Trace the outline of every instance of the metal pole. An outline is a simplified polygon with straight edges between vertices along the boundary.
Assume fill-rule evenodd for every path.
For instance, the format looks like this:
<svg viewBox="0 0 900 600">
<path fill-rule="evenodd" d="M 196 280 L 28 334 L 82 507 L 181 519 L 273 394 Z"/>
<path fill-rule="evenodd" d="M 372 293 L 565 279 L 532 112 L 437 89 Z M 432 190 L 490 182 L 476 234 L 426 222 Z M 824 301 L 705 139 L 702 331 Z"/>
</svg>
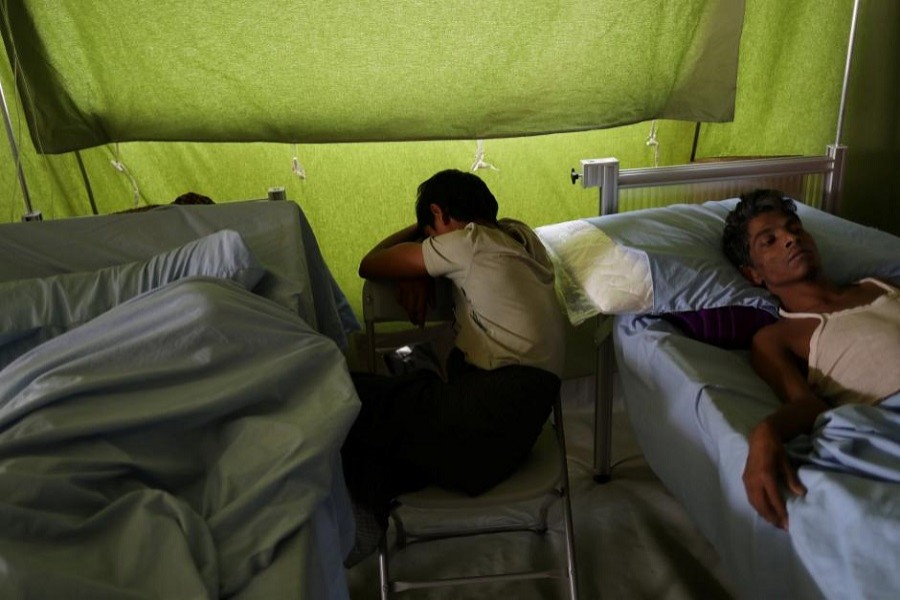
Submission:
<svg viewBox="0 0 900 600">
<path fill-rule="evenodd" d="M 852 12 L 851 22 L 848 45 L 844 74 L 839 109 L 835 146 L 837 147 L 841 146 L 841 141 L 846 99 L 848 89 L 855 36 L 856 32 L 859 10 L 860 0 L 855 0 Z"/>
<path fill-rule="evenodd" d="M 6 131 L 15 165 L 20 186 L 22 190 L 26 212 L 22 220 L 25 221 L 42 220 L 41 213 L 33 211 L 27 185 L 22 168 L 17 144 L 15 138 L 4 89 L 0 81 L 0 101 L 2 101 L 2 109 Z"/>
<path fill-rule="evenodd" d="M 701 122 L 697 121 L 695 125 L 691 151 L 689 163 L 694 163 L 696 159 L 696 155 L 699 139 L 700 130 L 701 126 Z"/>
<path fill-rule="evenodd" d="M 83 160 L 80 154 L 80 151 L 76 150 L 75 153 L 77 163 L 83 180 L 93 214 L 97 216 L 98 211 L 88 176 Z"/>
</svg>

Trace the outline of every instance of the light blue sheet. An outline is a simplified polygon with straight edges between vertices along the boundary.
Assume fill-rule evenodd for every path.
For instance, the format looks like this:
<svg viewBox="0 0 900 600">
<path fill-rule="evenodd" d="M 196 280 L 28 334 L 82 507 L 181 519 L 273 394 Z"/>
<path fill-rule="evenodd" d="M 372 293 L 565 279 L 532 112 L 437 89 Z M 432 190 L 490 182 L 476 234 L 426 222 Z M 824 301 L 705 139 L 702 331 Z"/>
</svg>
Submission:
<svg viewBox="0 0 900 600">
<path fill-rule="evenodd" d="M 900 575 L 896 569 L 900 535 L 900 454 L 900 415 L 897 397 L 880 408 L 843 407 L 824 414 L 812 440 L 815 453 L 800 450 L 805 462 L 798 472 L 809 491 L 805 498 L 789 500 L 790 535 L 759 518 L 747 501 L 741 477 L 748 450 L 747 437 L 751 427 L 779 405 L 772 391 L 754 373 L 745 352 L 725 351 L 683 336 L 670 324 L 655 317 L 617 316 L 614 331 L 616 354 L 628 414 L 647 461 L 716 549 L 741 598 L 900 598 Z"/>
<path fill-rule="evenodd" d="M 341 474 L 339 449 L 359 407 L 340 349 L 290 311 L 231 282 L 206 278 L 183 279 L 136 297 L 36 347 L 0 371 L 0 598 L 152 598 L 347 598 L 341 560 L 353 542 L 353 523 Z"/>
<path fill-rule="evenodd" d="M 791 445 L 792 455 L 801 465 L 798 475 L 809 490 L 805 497 L 790 500 L 788 504 L 791 536 L 799 556 L 830 598 L 900 598 L 900 576 L 898 572 L 900 544 L 900 393 L 883 401 L 879 406 L 847 405 L 836 408 L 820 416 L 812 435 L 799 438 Z"/>
</svg>

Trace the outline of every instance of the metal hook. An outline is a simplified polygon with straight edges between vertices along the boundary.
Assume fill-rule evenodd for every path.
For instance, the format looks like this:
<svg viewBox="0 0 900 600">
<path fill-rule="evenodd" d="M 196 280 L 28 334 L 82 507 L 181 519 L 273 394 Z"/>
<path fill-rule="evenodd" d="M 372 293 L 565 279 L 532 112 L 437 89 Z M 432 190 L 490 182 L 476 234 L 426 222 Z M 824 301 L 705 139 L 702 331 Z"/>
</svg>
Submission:
<svg viewBox="0 0 900 600">
<path fill-rule="evenodd" d="M 570 176 L 572 184 L 575 184 L 582 176 L 581 174 L 577 172 L 573 167 L 571 170 Z"/>
</svg>

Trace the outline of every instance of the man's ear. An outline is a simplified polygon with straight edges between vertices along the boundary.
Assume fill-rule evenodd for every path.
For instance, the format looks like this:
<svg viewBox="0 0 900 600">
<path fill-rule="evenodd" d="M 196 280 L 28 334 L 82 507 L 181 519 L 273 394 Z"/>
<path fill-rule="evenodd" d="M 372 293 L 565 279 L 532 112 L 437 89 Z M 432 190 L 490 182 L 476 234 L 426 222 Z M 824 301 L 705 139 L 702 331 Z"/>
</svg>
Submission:
<svg viewBox="0 0 900 600">
<path fill-rule="evenodd" d="M 444 214 L 440 206 L 433 203 L 429 205 L 431 213 L 435 216 L 435 222 L 439 221 L 445 225 L 449 223 L 449 216 Z"/>
<path fill-rule="evenodd" d="M 739 268 L 742 275 L 749 281 L 755 285 L 765 288 L 765 284 L 763 279 L 758 272 L 752 265 L 746 265 Z"/>
</svg>

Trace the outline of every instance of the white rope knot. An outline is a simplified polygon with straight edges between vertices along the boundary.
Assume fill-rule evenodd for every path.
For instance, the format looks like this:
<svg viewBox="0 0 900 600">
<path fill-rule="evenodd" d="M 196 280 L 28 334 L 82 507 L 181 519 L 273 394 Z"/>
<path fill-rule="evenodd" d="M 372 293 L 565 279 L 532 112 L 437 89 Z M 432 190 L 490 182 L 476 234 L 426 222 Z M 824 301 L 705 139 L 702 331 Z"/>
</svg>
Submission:
<svg viewBox="0 0 900 600">
<path fill-rule="evenodd" d="M 488 169 L 498 171 L 500 170 L 484 160 L 485 153 L 483 140 L 479 139 L 477 141 L 475 157 L 471 169 L 473 172 L 481 169 Z"/>
<path fill-rule="evenodd" d="M 300 179 L 305 180 L 307 176 L 305 170 L 299 161 L 298 157 L 294 156 L 292 160 L 292 172 Z"/>
<path fill-rule="evenodd" d="M 299 179 L 304 180 L 307 178 L 307 174 L 298 157 L 297 145 L 295 143 L 294 148 L 294 155 L 292 159 L 292 173 L 298 177 Z"/>
<path fill-rule="evenodd" d="M 651 124 L 651 129 L 646 141 L 647 146 L 653 149 L 654 155 L 654 167 L 659 167 L 659 142 L 657 138 L 657 123 L 654 119 Z"/>
<path fill-rule="evenodd" d="M 110 161 L 114 169 L 127 177 L 131 186 L 133 194 L 133 204 L 135 208 L 138 206 L 141 196 L 141 194 L 137 182 L 124 163 L 119 158 L 119 147 L 117 143 L 115 146 L 115 159 Z"/>
</svg>

